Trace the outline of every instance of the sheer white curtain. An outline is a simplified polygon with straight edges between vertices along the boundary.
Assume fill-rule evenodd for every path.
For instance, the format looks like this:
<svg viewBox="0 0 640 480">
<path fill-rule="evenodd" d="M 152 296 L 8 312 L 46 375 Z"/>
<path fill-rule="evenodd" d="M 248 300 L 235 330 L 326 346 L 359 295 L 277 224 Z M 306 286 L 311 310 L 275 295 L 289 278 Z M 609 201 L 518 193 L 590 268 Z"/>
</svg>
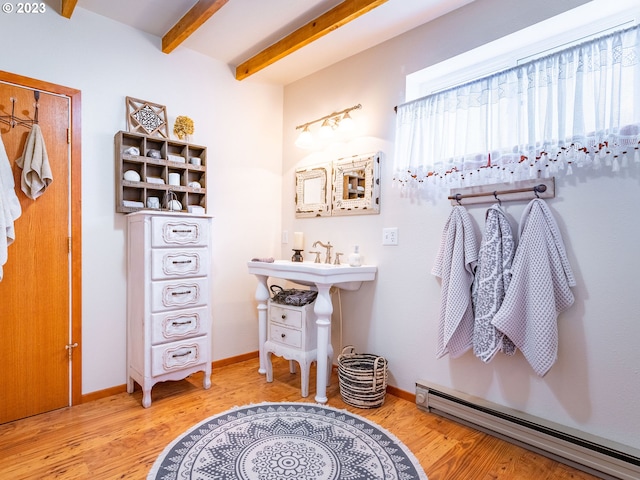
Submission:
<svg viewBox="0 0 640 480">
<path fill-rule="evenodd" d="M 640 161 L 640 25 L 577 45 L 493 75 L 398 106 L 397 110 L 394 167 L 394 181 L 412 187 L 457 187 L 572 174 L 576 168 L 607 169 L 614 172 Z"/>
</svg>

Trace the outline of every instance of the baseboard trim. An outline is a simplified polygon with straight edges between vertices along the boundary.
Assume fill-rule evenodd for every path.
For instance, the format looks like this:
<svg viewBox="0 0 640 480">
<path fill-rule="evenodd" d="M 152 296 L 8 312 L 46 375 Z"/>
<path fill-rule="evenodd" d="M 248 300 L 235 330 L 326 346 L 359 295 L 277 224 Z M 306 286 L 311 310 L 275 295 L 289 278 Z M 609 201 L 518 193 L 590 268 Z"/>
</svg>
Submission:
<svg viewBox="0 0 640 480">
<path fill-rule="evenodd" d="M 81 403 L 86 403 L 126 392 L 126 384 L 123 384 L 105 389 L 83 394 L 81 398 Z M 219 360 L 213 361 L 212 366 L 213 369 L 219 368 L 227 366 L 256 358 L 259 356 L 259 352 L 255 351 L 240 355 Z M 415 403 L 416 401 L 416 395 L 393 386 L 387 385 L 387 393 L 402 399 Z M 337 370 L 337 365 L 332 365 L 332 369 Z"/>
<path fill-rule="evenodd" d="M 81 397 L 81 404 L 87 403 L 119 394 L 126 392 L 126 384 L 121 385 L 112 387 L 102 390 L 91 392 L 87 394 L 83 394 Z"/>
<path fill-rule="evenodd" d="M 387 385 L 387 393 L 397 397 L 401 399 L 406 400 L 412 403 L 416 403 L 416 395 L 393 386 Z"/>
<path fill-rule="evenodd" d="M 214 361 L 212 363 L 212 368 L 218 368 L 253 359 L 259 357 L 259 351 L 255 351 L 236 356 Z"/>
</svg>

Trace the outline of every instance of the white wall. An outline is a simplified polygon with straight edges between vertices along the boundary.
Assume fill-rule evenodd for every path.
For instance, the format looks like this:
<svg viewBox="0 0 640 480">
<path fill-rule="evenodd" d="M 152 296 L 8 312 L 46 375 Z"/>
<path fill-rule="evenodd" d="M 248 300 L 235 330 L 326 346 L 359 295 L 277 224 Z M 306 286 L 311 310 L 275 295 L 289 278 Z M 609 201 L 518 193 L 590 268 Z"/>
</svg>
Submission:
<svg viewBox="0 0 640 480">
<path fill-rule="evenodd" d="M 254 256 L 273 255 L 279 245 L 282 114 L 282 87 L 236 81 L 226 65 L 181 47 L 168 56 L 160 52 L 160 40 L 77 7 L 70 21 L 49 8 L 47 14 L 1 16 L 3 36 L 12 41 L 3 48 L 0 65 L 2 70 L 82 90 L 82 192 L 83 276 L 83 394 L 126 383 L 126 307 L 125 248 L 126 216 L 115 213 L 114 156 L 114 133 L 126 129 L 124 97 L 129 96 L 166 105 L 171 129 L 176 115 L 189 115 L 196 123 L 192 142 L 208 146 L 208 213 L 213 214 L 213 359 L 226 358 L 257 350 L 257 323 L 253 298 L 256 283 L 246 272 L 246 261 Z"/>
<path fill-rule="evenodd" d="M 338 250 L 347 252 L 352 244 L 359 244 L 367 262 L 379 265 L 377 280 L 355 292 L 342 292 L 343 333 L 341 345 L 354 344 L 358 351 L 383 355 L 389 359 L 390 384 L 413 393 L 416 380 L 424 379 L 637 448 L 640 447 L 640 417 L 637 413 L 637 400 L 640 396 L 640 355 L 636 344 L 640 334 L 640 296 L 637 292 L 639 263 L 637 208 L 640 191 L 640 166 L 634 165 L 629 174 L 616 176 L 603 173 L 596 177 L 578 171 L 573 177 L 557 179 L 557 197 L 548 202 L 558 221 L 578 283 L 574 291 L 577 302 L 559 318 L 560 349 L 558 361 L 544 378 L 537 377 L 519 352 L 516 357 L 500 356 L 485 365 L 470 353 L 458 359 L 436 359 L 440 285 L 430 272 L 438 249 L 441 233 L 451 208 L 445 197 L 433 203 L 404 195 L 391 185 L 394 132 L 394 106 L 403 102 L 406 75 L 549 17 L 582 1 L 477 0 L 462 9 L 285 87 L 284 104 L 282 230 L 304 232 L 308 245 L 315 240 L 331 240 Z M 382 170 L 381 214 L 373 216 L 296 219 L 294 213 L 294 173 L 296 167 L 380 149 L 387 155 Z M 360 102 L 364 108 L 352 113 L 360 129 L 352 139 L 325 146 L 311 153 L 295 148 L 295 126 Z M 382 227 L 399 227 L 399 246 L 381 246 Z M 504 205 L 514 224 L 519 221 L 525 202 Z M 478 226 L 483 226 L 485 206 L 468 207 Z M 340 350 L 339 317 L 334 313 L 334 349 Z M 282 259 L 291 257 L 290 245 L 282 245 Z"/>
</svg>

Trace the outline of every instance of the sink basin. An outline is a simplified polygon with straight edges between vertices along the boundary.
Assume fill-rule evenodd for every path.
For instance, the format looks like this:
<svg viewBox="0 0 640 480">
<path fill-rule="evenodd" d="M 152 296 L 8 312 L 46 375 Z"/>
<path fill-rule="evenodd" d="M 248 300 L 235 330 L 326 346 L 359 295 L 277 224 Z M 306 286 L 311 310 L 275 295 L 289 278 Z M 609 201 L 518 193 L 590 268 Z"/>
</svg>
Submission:
<svg viewBox="0 0 640 480">
<path fill-rule="evenodd" d="M 318 292 L 314 305 L 314 312 L 317 316 L 316 323 L 317 334 L 316 365 L 316 403 L 327 403 L 326 389 L 328 382 L 333 353 L 330 328 L 333 309 L 330 291 L 332 286 L 347 290 L 358 290 L 363 281 L 371 281 L 375 279 L 377 267 L 372 265 L 364 265 L 356 267 L 308 262 L 294 262 L 283 260 L 277 260 L 273 262 L 248 261 L 248 273 L 255 275 L 258 281 L 255 297 L 258 303 L 259 346 L 260 358 L 260 364 L 259 373 L 266 374 L 265 343 L 267 339 L 267 319 L 268 301 L 270 297 L 267 281 L 269 277 L 280 278 L 300 284 L 315 287 Z"/>
<path fill-rule="evenodd" d="M 277 260 L 271 263 L 251 261 L 248 262 L 249 273 L 285 279 L 301 285 L 309 286 L 326 285 L 332 285 L 345 290 L 358 290 L 362 282 L 374 280 L 378 268 L 373 265 L 364 265 L 357 267 L 352 267 L 348 265 L 339 265 L 309 262 L 294 262 L 286 260 Z"/>
</svg>

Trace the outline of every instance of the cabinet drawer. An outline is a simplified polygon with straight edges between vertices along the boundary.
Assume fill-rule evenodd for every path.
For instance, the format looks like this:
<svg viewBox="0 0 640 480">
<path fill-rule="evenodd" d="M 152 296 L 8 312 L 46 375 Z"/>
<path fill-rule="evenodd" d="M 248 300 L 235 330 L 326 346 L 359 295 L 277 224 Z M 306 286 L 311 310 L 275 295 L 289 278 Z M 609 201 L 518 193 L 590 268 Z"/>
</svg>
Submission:
<svg viewBox="0 0 640 480">
<path fill-rule="evenodd" d="M 151 241 L 152 247 L 175 246 L 204 246 L 208 245 L 209 230 L 208 229 L 208 219 L 202 218 L 153 217 L 151 220 Z"/>
<path fill-rule="evenodd" d="M 208 310 L 205 306 L 200 308 L 153 314 L 151 316 L 151 343 L 156 344 L 165 343 L 169 341 L 175 341 L 208 333 L 210 320 Z"/>
<path fill-rule="evenodd" d="M 269 309 L 269 321 L 274 322 L 294 328 L 302 328 L 302 311 L 299 309 L 290 309 L 278 306 L 276 304 L 272 303 Z"/>
<path fill-rule="evenodd" d="M 151 372 L 152 376 L 158 376 L 170 372 L 180 370 L 189 366 L 196 365 L 205 362 L 209 355 L 208 337 L 205 336 L 179 342 L 155 346 L 151 346 Z"/>
<path fill-rule="evenodd" d="M 170 278 L 183 277 L 204 276 L 208 275 L 209 255 L 208 249 L 153 249 L 152 254 L 151 271 L 153 280 L 160 280 Z"/>
<path fill-rule="evenodd" d="M 189 307 L 201 305 L 205 305 L 208 300 L 208 282 L 207 278 L 194 278 L 181 281 L 176 280 L 170 281 L 151 281 L 151 308 L 153 312 L 156 312 L 168 309 Z"/>
<path fill-rule="evenodd" d="M 302 333 L 300 330 L 296 330 L 275 324 L 270 324 L 269 329 L 269 339 L 276 342 L 292 347 L 297 348 L 302 348 Z"/>
</svg>

